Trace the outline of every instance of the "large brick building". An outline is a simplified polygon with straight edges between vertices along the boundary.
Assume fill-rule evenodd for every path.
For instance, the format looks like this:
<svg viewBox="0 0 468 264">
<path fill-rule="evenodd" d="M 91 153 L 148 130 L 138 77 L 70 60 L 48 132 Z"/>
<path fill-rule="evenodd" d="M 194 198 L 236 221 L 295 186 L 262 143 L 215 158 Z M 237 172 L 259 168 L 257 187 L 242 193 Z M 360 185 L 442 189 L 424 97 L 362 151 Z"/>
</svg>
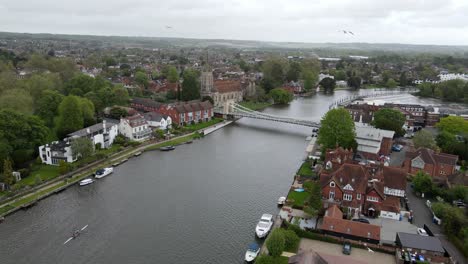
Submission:
<svg viewBox="0 0 468 264">
<path fill-rule="evenodd" d="M 410 151 L 406 152 L 406 158 L 403 164 L 403 168 L 409 173 L 414 175 L 419 171 L 423 171 L 431 176 L 431 177 L 444 178 L 444 179 L 451 174 L 455 173 L 456 164 L 458 160 L 458 156 L 449 154 L 441 153 L 437 153 L 431 149 L 425 148 L 420 148 L 415 151 Z"/>
<path fill-rule="evenodd" d="M 214 114 L 213 109 L 213 105 L 208 101 L 202 101 L 197 100 L 193 101 L 185 102 L 180 102 L 172 104 L 166 104 L 161 106 L 158 111 L 161 114 L 170 116 L 172 120 L 172 123 L 175 123 L 179 125 L 183 125 L 192 123 L 196 123 L 211 120 Z"/>
<path fill-rule="evenodd" d="M 399 219 L 400 215 L 400 199 L 405 196 L 406 184 L 406 172 L 399 168 L 376 165 L 363 165 L 352 163 L 349 151 L 341 149 L 337 149 L 326 155 L 326 167 L 320 174 L 320 182 L 324 207 L 328 207 L 335 204 L 343 208 L 347 208 L 349 214 L 355 215 L 361 213 L 373 217 L 382 217 L 394 219 Z"/>
</svg>

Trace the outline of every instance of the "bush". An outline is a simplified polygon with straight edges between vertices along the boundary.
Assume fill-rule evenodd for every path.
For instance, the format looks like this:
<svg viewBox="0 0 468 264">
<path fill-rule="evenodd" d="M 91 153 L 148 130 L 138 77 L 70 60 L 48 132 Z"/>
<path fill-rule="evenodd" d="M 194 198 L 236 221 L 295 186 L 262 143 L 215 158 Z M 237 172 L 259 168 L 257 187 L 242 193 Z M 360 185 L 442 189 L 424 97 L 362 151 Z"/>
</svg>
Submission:
<svg viewBox="0 0 468 264">
<path fill-rule="evenodd" d="M 283 230 L 281 229 L 283 233 L 285 240 L 285 250 L 289 252 L 296 252 L 299 244 L 300 239 L 299 237 L 294 231 L 290 230 Z"/>
<path fill-rule="evenodd" d="M 270 235 L 266 241 L 266 245 L 271 256 L 277 257 L 281 255 L 285 248 L 285 239 L 284 234 L 283 234 L 281 229 L 275 229 Z"/>
<path fill-rule="evenodd" d="M 128 141 L 128 145 L 132 147 L 135 147 L 140 145 L 141 143 L 142 142 L 134 141 L 130 141 L 129 143 Z"/>
<path fill-rule="evenodd" d="M 21 168 L 23 169 L 19 169 L 18 171 L 21 175 L 21 178 L 25 178 L 29 176 L 30 174 L 30 170 L 26 168 Z"/>
</svg>

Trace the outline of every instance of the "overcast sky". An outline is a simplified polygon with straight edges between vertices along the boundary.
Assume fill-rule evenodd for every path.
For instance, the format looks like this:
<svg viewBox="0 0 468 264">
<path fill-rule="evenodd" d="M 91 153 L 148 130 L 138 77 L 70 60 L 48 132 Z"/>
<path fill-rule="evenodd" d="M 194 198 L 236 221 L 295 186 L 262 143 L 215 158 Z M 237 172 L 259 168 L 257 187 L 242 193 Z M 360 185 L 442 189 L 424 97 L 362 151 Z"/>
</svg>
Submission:
<svg viewBox="0 0 468 264">
<path fill-rule="evenodd" d="M 357 42 L 468 45 L 468 0 L 167 0 L 163 1 L 159 0 L 0 0 L 0 31 L 19 32 L 138 36 L 239 39 L 252 40 L 303 42 Z M 355 32 L 354 36 L 338 31 L 343 29 Z"/>
</svg>

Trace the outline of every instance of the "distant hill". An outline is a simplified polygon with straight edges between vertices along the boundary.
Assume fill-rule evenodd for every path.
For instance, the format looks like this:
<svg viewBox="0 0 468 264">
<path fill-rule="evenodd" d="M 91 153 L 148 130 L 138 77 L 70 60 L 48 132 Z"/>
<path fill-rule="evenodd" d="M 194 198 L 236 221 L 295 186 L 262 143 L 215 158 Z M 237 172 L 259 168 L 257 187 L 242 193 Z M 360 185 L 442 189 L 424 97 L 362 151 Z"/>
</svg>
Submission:
<svg viewBox="0 0 468 264">
<path fill-rule="evenodd" d="M 247 40 L 205 39 L 174 38 L 156 37 L 107 36 L 83 35 L 48 34 L 44 33 L 37 34 L 23 33 L 0 32 L 0 40 L 4 39 L 26 39 L 67 41 L 72 40 L 80 42 L 98 42 L 102 45 L 107 46 L 118 46 L 148 48 L 161 48 L 174 47 L 187 48 L 191 47 L 198 48 L 218 47 L 223 48 L 252 49 L 263 49 L 272 50 L 276 49 L 299 50 L 308 50 L 329 55 L 331 51 L 335 51 L 338 55 L 344 53 L 373 54 L 383 52 L 406 53 L 431 53 L 468 56 L 468 46 L 430 45 L 422 45 L 383 43 L 311 43 L 289 42 L 271 42 Z"/>
</svg>

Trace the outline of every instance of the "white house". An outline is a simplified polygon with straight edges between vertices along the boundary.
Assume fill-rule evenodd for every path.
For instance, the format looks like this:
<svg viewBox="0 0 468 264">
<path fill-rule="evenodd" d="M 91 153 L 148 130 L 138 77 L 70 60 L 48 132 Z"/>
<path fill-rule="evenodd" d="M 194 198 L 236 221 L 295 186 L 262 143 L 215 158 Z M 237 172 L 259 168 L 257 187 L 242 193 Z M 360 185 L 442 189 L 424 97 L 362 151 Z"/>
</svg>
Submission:
<svg viewBox="0 0 468 264">
<path fill-rule="evenodd" d="M 147 121 L 145 119 L 141 114 L 138 113 L 132 116 L 123 118 L 120 119 L 119 128 L 119 133 L 123 135 L 131 140 L 139 141 L 143 141 L 149 139 L 151 135 L 152 131 L 149 126 Z"/>
<path fill-rule="evenodd" d="M 68 134 L 68 138 L 79 138 L 86 137 L 92 140 L 94 145 L 100 144 L 102 148 L 110 148 L 115 138 L 118 134 L 118 123 L 116 119 L 115 121 L 109 120 L 105 120 L 101 123 L 99 123 L 86 128 L 84 128 L 75 132 Z"/>
<path fill-rule="evenodd" d="M 60 161 L 64 161 L 70 163 L 71 163 L 77 160 L 77 156 L 73 156 L 70 142 L 65 140 L 63 141 L 55 141 L 49 144 L 44 145 L 39 147 L 39 156 L 43 163 L 50 165 L 54 165 L 58 166 Z"/>
<path fill-rule="evenodd" d="M 144 117 L 148 124 L 151 128 L 166 130 L 166 129 L 171 127 L 172 123 L 172 120 L 170 116 L 161 114 L 156 112 L 148 112 L 144 114 Z"/>
<path fill-rule="evenodd" d="M 459 79 L 464 81 L 468 81 L 468 76 L 467 74 L 453 73 L 442 73 L 438 75 L 440 81 L 445 81 Z"/>
</svg>

